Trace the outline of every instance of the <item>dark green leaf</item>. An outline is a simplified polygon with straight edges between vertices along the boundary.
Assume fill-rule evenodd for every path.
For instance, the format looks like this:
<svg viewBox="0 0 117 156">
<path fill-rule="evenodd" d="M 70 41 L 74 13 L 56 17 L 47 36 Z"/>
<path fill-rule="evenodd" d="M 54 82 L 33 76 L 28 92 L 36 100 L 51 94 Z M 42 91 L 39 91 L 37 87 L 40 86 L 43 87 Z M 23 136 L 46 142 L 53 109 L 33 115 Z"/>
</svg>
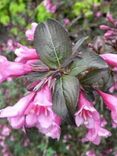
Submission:
<svg viewBox="0 0 117 156">
<path fill-rule="evenodd" d="M 74 55 L 75 52 L 76 53 L 79 48 L 83 43 L 87 38 L 88 40 L 88 35 L 87 37 L 83 37 L 76 42 L 72 50 Z"/>
<path fill-rule="evenodd" d="M 95 87 L 99 89 L 109 89 L 112 85 L 113 81 L 110 71 L 108 69 L 98 70 L 100 69 L 96 70 L 90 72 L 83 77 L 80 81 L 84 87 L 91 87 L 89 86 Z"/>
<path fill-rule="evenodd" d="M 72 76 L 67 76 L 69 75 L 65 76 L 64 76 L 57 80 L 54 92 L 53 99 L 53 110 L 64 119 L 67 117 L 68 117 L 72 118 L 76 110 L 78 97 L 79 95 L 79 82 L 77 78 Z"/>
<path fill-rule="evenodd" d="M 34 43 L 35 47 L 39 53 L 41 60 L 47 65 L 52 68 L 55 68 L 60 67 L 60 66 L 64 61 L 67 58 L 71 55 L 72 51 L 72 47 L 71 42 L 66 31 L 65 30 L 57 21 L 50 19 L 43 23 L 38 24 L 38 25 L 35 32 Z"/>
<path fill-rule="evenodd" d="M 95 53 L 91 51 L 88 51 L 86 48 L 87 52 L 82 52 L 80 53 L 80 57 L 75 59 L 73 63 L 70 68 L 71 68 L 71 70 L 70 75 L 74 75 L 75 76 L 88 69 L 92 68 L 96 69 L 100 69 L 107 68 L 108 66 L 103 60 L 102 58 Z"/>
</svg>

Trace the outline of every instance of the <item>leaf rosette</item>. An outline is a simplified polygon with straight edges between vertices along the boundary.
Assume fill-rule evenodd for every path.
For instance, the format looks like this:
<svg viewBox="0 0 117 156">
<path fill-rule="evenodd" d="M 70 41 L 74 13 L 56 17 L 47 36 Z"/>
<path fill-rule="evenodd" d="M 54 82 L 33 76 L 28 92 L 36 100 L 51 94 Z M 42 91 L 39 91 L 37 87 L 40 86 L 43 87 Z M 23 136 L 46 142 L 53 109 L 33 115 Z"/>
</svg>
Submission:
<svg viewBox="0 0 117 156">
<path fill-rule="evenodd" d="M 48 69 L 49 70 L 45 72 L 49 74 L 44 74 L 44 78 L 45 80 L 45 75 L 47 75 L 47 79 L 50 76 L 55 79 L 56 79 L 56 81 L 53 88 L 53 109 L 58 115 L 62 117 L 62 119 L 67 119 L 73 121 L 73 117 L 77 109 L 78 99 L 81 86 L 84 87 L 88 85 L 90 87 L 95 85 L 95 81 L 100 84 L 96 85 L 100 88 L 108 81 L 107 78 L 108 72 L 105 71 L 108 67 L 108 66 L 105 62 L 99 55 L 87 48 L 79 49 L 82 44 L 87 38 L 88 37 L 84 37 L 79 40 L 73 47 L 68 34 L 66 30 L 55 20 L 51 19 L 48 19 L 47 21 L 43 23 L 39 23 L 36 29 L 34 37 L 34 44 L 36 49 L 39 54 L 40 58 L 43 63 L 44 68 Z M 82 76 L 82 73 L 84 74 L 86 75 Z M 100 79 L 100 81 L 98 80 L 96 79 Z"/>
</svg>

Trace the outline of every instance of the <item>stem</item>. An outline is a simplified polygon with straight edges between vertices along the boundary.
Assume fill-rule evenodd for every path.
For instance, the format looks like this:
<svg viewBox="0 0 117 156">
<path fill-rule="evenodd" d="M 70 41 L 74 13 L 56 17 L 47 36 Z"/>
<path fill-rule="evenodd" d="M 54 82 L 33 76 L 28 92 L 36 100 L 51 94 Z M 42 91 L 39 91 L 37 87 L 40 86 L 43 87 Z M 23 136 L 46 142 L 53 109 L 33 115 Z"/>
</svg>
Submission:
<svg viewBox="0 0 117 156">
<path fill-rule="evenodd" d="M 45 137 L 45 148 L 43 152 L 43 155 L 41 156 L 47 156 L 47 152 L 49 140 L 48 137 Z"/>
</svg>

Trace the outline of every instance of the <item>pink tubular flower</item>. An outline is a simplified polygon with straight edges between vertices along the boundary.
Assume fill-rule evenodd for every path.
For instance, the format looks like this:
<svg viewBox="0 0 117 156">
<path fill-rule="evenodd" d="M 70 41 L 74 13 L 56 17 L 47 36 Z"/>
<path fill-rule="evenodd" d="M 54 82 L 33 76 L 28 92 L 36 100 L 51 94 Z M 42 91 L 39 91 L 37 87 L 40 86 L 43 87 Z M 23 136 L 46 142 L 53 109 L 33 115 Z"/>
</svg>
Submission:
<svg viewBox="0 0 117 156">
<path fill-rule="evenodd" d="M 75 115 L 75 119 L 77 126 L 81 126 L 79 125 L 83 124 L 88 128 L 88 132 L 85 137 L 85 138 L 82 139 L 83 142 L 90 141 L 95 144 L 98 145 L 100 143 L 101 139 L 101 137 L 107 137 L 111 135 L 111 133 L 107 130 L 103 128 L 105 125 L 105 124 L 101 119 L 100 115 L 99 114 L 93 106 L 93 105 L 90 101 L 89 102 L 86 98 L 83 92 L 81 91 L 80 93 L 78 107 L 79 105 L 79 110 Z M 102 125 L 101 123 L 102 121 Z"/>
<path fill-rule="evenodd" d="M 57 9 L 56 5 L 55 5 L 50 1 L 52 0 L 44 0 L 43 3 L 46 8 L 48 12 L 55 13 L 56 9 Z"/>
<path fill-rule="evenodd" d="M 102 54 L 100 55 L 109 65 L 113 67 L 117 67 L 117 54 L 114 54 L 108 53 L 106 54 Z"/>
<path fill-rule="evenodd" d="M 112 14 L 108 13 L 107 12 L 107 17 L 106 17 L 109 22 L 114 23 L 115 23 L 115 21 L 113 17 L 112 18 Z"/>
<path fill-rule="evenodd" d="M 31 29 L 28 29 L 25 33 L 26 36 L 28 40 L 32 41 L 33 39 L 34 41 L 34 33 L 36 28 L 38 24 L 34 22 L 34 23 L 31 24 L 32 28 L 31 26 Z"/>
<path fill-rule="evenodd" d="M 39 131 L 46 135 L 46 136 L 50 137 L 54 139 L 57 138 L 59 141 L 60 135 L 60 126 L 59 125 L 61 124 L 61 120 L 60 117 L 59 117 L 56 115 L 55 114 L 54 122 L 52 122 L 52 123 L 48 128 L 38 127 Z"/>
<path fill-rule="evenodd" d="M 59 139 L 60 135 L 60 119 L 52 110 L 52 103 L 51 94 L 50 90 L 48 86 L 44 86 L 40 91 L 36 92 L 32 92 L 27 95 L 17 102 L 14 106 L 10 106 L 0 111 L 0 118 L 2 118 L 7 117 L 12 127 L 18 129 L 18 128 L 29 127 L 27 128 L 33 127 L 37 127 L 41 132 L 50 137 Z"/>
<path fill-rule="evenodd" d="M 114 36 L 114 32 L 112 30 L 108 30 L 104 35 L 105 38 L 108 39 L 112 37 L 113 34 Z"/>
<path fill-rule="evenodd" d="M 113 123 L 117 124 L 117 97 L 116 96 L 105 93 L 99 90 L 97 91 L 104 101 L 105 104 L 111 112 L 111 116 L 113 121 Z"/>
<path fill-rule="evenodd" d="M 20 48 L 17 48 L 15 51 L 15 53 L 17 56 L 15 60 L 16 62 L 25 63 L 30 60 L 34 60 L 39 59 L 39 56 L 37 54 L 35 49 L 32 49 L 25 46 L 20 45 Z"/>
<path fill-rule="evenodd" d="M 86 98 L 83 92 L 80 92 L 79 101 L 78 105 L 79 109 L 77 113 L 75 114 L 75 118 L 76 124 L 78 127 L 83 124 L 88 128 L 93 128 L 93 127 L 95 123 L 95 122 L 99 122 L 100 118 L 99 114 L 95 108 L 94 108 L 92 103 L 86 99 Z"/>
<path fill-rule="evenodd" d="M 8 61 L 6 57 L 2 56 L 0 56 L 0 83 L 8 79 L 9 78 L 21 76 L 28 73 L 32 71 L 32 68 L 30 64 L 31 63 L 25 64 L 14 62 Z"/>
<path fill-rule="evenodd" d="M 111 134 L 109 131 L 102 127 L 97 123 L 95 123 L 94 127 L 95 125 L 95 127 L 91 129 L 88 129 L 88 133 L 86 135 L 82 140 L 82 142 L 86 142 L 89 141 L 95 144 L 95 145 L 99 145 L 102 137 L 106 137 L 106 138 L 112 135 Z"/>
<path fill-rule="evenodd" d="M 105 25 L 100 25 L 100 29 L 103 30 L 109 30 L 111 28 L 109 26 Z"/>
</svg>

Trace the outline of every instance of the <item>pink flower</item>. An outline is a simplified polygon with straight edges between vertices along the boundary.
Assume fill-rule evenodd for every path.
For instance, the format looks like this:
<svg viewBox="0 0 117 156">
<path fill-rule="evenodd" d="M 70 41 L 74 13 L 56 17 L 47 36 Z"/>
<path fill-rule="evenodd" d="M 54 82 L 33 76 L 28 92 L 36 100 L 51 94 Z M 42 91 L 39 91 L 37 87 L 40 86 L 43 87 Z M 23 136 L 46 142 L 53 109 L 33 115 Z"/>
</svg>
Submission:
<svg viewBox="0 0 117 156">
<path fill-rule="evenodd" d="M 10 135 L 11 131 L 11 129 L 7 126 L 5 126 L 7 125 L 3 126 L 1 133 L 2 135 L 6 137 Z"/>
<path fill-rule="evenodd" d="M 1 110 L 0 113 L 0 117 L 2 118 L 7 117 L 12 127 L 18 129 L 16 128 L 31 127 L 36 127 L 44 134 L 53 138 L 58 138 L 59 140 L 60 134 L 60 119 L 52 110 L 52 103 L 51 94 L 50 90 L 48 86 L 46 86 L 37 92 L 32 92 L 27 95 L 17 102 L 14 106 L 10 106 Z"/>
<path fill-rule="evenodd" d="M 39 59 L 39 55 L 38 57 L 36 50 L 34 49 L 29 48 L 25 46 L 20 45 L 20 48 L 17 48 L 15 51 L 15 53 L 17 56 L 15 60 L 16 62 L 25 63 L 30 60 L 35 60 Z"/>
<path fill-rule="evenodd" d="M 108 39 L 112 37 L 113 34 L 114 36 L 114 32 L 112 30 L 108 30 L 104 35 L 105 38 Z"/>
<path fill-rule="evenodd" d="M 28 40 L 32 40 L 30 41 L 34 40 L 34 33 L 36 28 L 38 24 L 34 22 L 34 23 L 31 24 L 32 28 L 31 26 L 31 29 L 28 29 L 25 33 L 26 36 Z"/>
<path fill-rule="evenodd" d="M 117 54 L 114 54 L 108 53 L 106 54 L 102 54 L 100 55 L 109 65 L 113 67 L 117 67 Z"/>
<path fill-rule="evenodd" d="M 84 94 L 83 92 L 80 92 L 79 100 L 78 105 L 79 109 L 78 111 L 75 115 L 75 120 L 76 124 L 78 127 L 83 124 L 88 128 L 93 128 L 93 127 L 96 121 L 97 123 L 100 119 L 99 113 L 97 111 L 93 106 L 93 104 L 88 100 L 87 99 Z"/>
<path fill-rule="evenodd" d="M 66 25 L 70 24 L 70 20 L 67 18 L 65 18 L 64 21 L 64 25 Z"/>
<path fill-rule="evenodd" d="M 86 135 L 82 140 L 82 142 L 86 142 L 89 141 L 97 145 L 99 145 L 102 137 L 106 137 L 106 138 L 112 135 L 111 134 L 107 129 L 106 131 L 106 129 L 101 127 L 99 124 L 100 123 L 95 123 L 94 127 L 95 125 L 95 127 L 91 129 L 88 129 L 88 133 Z"/>
<path fill-rule="evenodd" d="M 109 22 L 114 23 L 115 21 L 113 17 L 112 18 L 112 14 L 108 13 L 107 12 L 107 17 L 106 17 Z"/>
<path fill-rule="evenodd" d="M 96 153 L 92 150 L 90 150 L 86 152 L 86 156 L 96 156 Z"/>
<path fill-rule="evenodd" d="M 47 136 L 52 138 L 55 139 L 57 138 L 59 141 L 61 131 L 60 133 L 60 126 L 59 126 L 61 123 L 61 119 L 57 116 L 55 115 L 54 123 L 53 121 L 52 123 L 48 128 L 38 127 L 40 132 L 41 132 Z"/>
<path fill-rule="evenodd" d="M 24 64 L 15 62 L 8 61 L 6 57 L 0 55 L 0 83 L 8 79 L 8 78 L 21 76 L 28 73 L 32 71 L 31 63 L 29 62 L 28 64 Z"/>
<path fill-rule="evenodd" d="M 105 93 L 99 90 L 97 91 L 104 101 L 105 104 L 111 112 L 111 116 L 114 123 L 117 124 L 117 97 L 116 96 Z"/>
<path fill-rule="evenodd" d="M 95 16 L 98 18 L 102 16 L 102 14 L 99 10 L 98 12 L 96 12 Z"/>
<path fill-rule="evenodd" d="M 79 107 L 79 111 L 75 114 L 75 119 L 77 126 L 81 126 L 79 125 L 83 124 L 88 128 L 88 132 L 85 137 L 85 138 L 82 139 L 83 142 L 90 141 L 93 143 L 98 145 L 100 143 L 101 139 L 101 137 L 107 137 L 111 135 L 111 133 L 107 130 L 103 128 L 105 125 L 105 123 L 104 123 L 96 109 L 94 108 L 92 103 L 88 100 L 87 99 L 84 94 L 83 92 L 80 92 L 78 107 Z"/>
<path fill-rule="evenodd" d="M 109 26 L 105 25 L 100 25 L 100 29 L 104 30 L 108 30 L 111 29 Z"/>
<path fill-rule="evenodd" d="M 43 3 L 46 8 L 48 12 L 55 13 L 56 9 L 57 9 L 56 5 L 55 5 L 50 1 L 52 0 L 44 0 Z"/>
</svg>

